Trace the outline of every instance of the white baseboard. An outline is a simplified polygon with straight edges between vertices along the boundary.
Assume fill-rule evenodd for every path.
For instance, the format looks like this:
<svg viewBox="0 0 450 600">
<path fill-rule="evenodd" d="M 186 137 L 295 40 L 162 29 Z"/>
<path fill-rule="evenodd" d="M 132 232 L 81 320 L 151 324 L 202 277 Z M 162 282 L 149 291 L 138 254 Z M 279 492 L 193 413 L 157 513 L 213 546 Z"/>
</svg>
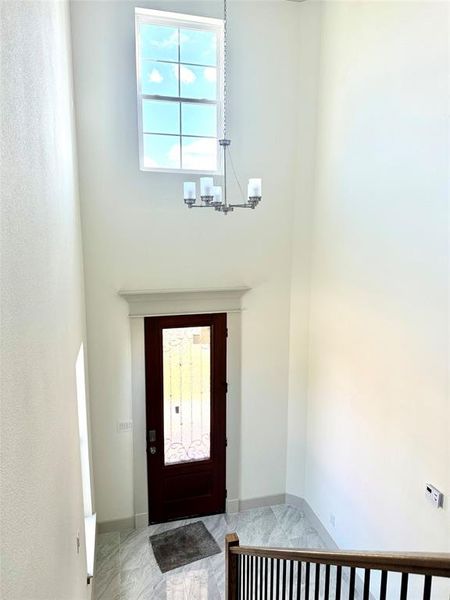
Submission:
<svg viewBox="0 0 450 600">
<path fill-rule="evenodd" d="M 239 512 L 239 506 L 240 504 L 239 499 L 229 499 L 231 500 L 226 500 L 226 513 L 235 513 Z"/>
<path fill-rule="evenodd" d="M 102 533 L 117 532 L 124 532 L 129 531 L 135 529 L 135 520 L 134 516 L 109 521 L 97 522 L 97 531 L 100 535 Z"/>
<path fill-rule="evenodd" d="M 280 504 L 285 504 L 285 493 L 279 494 L 266 496 L 240 500 L 239 503 L 239 510 L 242 511 L 257 508 Z"/>
<path fill-rule="evenodd" d="M 134 518 L 135 520 L 135 528 L 138 529 L 142 529 L 148 527 L 149 518 L 148 517 L 148 513 L 146 512 L 144 513 L 135 514 Z"/>
</svg>

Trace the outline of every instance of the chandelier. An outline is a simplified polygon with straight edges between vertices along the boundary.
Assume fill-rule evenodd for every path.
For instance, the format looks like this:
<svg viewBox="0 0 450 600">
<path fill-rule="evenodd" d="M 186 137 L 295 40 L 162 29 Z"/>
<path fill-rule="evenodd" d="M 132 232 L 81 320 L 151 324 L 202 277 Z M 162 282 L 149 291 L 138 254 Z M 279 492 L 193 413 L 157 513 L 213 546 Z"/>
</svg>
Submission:
<svg viewBox="0 0 450 600">
<path fill-rule="evenodd" d="M 223 188 L 219 185 L 215 185 L 213 177 L 200 177 L 200 202 L 197 204 L 197 185 L 195 181 L 184 182 L 184 202 L 190 208 L 212 208 L 226 215 L 231 212 L 236 208 L 246 208 L 255 209 L 262 197 L 262 183 L 261 178 L 253 178 L 249 179 L 247 189 L 247 197 L 245 197 L 238 179 L 234 168 L 230 151 L 231 140 L 226 137 L 227 80 L 227 0 L 224 0 L 224 52 L 223 95 L 223 138 L 218 140 L 220 146 L 223 153 Z M 242 196 L 242 202 L 235 204 L 229 203 L 227 195 L 227 158 L 229 158 L 233 172 Z"/>
</svg>

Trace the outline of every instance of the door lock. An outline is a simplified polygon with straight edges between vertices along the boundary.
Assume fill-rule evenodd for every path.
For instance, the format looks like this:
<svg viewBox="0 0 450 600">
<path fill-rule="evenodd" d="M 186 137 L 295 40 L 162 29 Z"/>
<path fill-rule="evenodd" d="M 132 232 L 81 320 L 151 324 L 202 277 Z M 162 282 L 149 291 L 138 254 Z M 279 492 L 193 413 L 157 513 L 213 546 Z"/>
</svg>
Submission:
<svg viewBox="0 0 450 600">
<path fill-rule="evenodd" d="M 150 446 L 149 451 L 150 449 L 150 454 L 154 455 L 155 453 L 156 455 L 156 447 L 154 446 Z"/>
</svg>

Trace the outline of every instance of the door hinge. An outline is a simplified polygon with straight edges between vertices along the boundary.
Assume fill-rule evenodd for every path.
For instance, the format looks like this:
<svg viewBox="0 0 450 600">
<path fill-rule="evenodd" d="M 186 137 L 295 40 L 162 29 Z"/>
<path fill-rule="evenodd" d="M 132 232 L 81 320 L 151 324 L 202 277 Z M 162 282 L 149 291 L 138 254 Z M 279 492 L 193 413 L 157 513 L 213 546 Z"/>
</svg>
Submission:
<svg viewBox="0 0 450 600">
<path fill-rule="evenodd" d="M 228 494 L 227 490 L 225 490 L 225 498 L 227 498 Z"/>
<path fill-rule="evenodd" d="M 228 382 L 225 382 L 225 393 L 228 393 Z"/>
<path fill-rule="evenodd" d="M 225 438 L 225 447 L 228 447 L 228 440 L 229 439 Z"/>
<path fill-rule="evenodd" d="M 228 339 L 228 328 L 226 328 L 226 336 Z"/>
</svg>

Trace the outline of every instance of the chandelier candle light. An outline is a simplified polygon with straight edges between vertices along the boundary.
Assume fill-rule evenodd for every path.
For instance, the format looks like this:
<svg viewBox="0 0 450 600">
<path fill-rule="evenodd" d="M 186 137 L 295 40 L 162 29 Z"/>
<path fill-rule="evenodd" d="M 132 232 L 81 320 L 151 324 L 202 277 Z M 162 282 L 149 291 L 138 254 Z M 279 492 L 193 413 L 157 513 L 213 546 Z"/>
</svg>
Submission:
<svg viewBox="0 0 450 600">
<path fill-rule="evenodd" d="M 261 178 L 253 178 L 249 179 L 247 190 L 247 198 L 245 198 L 235 172 L 229 149 L 231 142 L 226 136 L 227 80 L 227 0 L 224 0 L 224 40 L 223 109 L 224 114 L 223 123 L 223 139 L 217 140 L 223 151 L 223 188 L 214 184 L 213 177 L 200 177 L 200 203 L 197 203 L 197 187 L 196 182 L 184 182 L 184 202 L 190 208 L 213 208 L 217 211 L 221 212 L 225 215 L 237 208 L 256 208 L 262 197 L 262 182 Z M 232 204 L 228 202 L 227 193 L 227 156 L 229 155 L 230 160 L 237 183 L 243 197 L 242 203 L 238 204 Z"/>
</svg>

